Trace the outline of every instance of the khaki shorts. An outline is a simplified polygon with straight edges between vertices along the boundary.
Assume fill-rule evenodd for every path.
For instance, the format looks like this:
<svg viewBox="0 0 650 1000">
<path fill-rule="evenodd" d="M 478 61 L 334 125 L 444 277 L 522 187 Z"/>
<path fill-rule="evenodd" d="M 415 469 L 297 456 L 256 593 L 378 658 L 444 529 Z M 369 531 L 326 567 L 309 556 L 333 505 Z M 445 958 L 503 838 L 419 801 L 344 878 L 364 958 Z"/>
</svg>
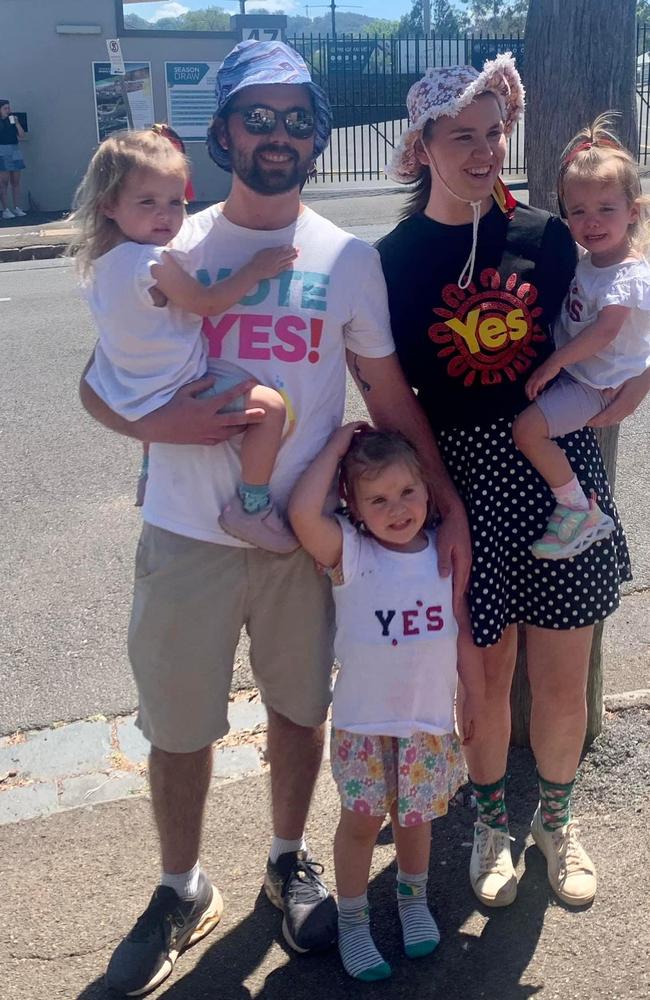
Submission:
<svg viewBox="0 0 650 1000">
<path fill-rule="evenodd" d="M 138 726 L 153 745 L 171 753 L 192 753 L 228 733 L 227 708 L 235 652 L 241 628 L 244 624 L 251 639 L 250 656 L 253 673 L 265 704 L 298 725 L 309 727 L 323 723 L 330 702 L 334 613 L 329 581 L 318 573 L 311 557 L 301 549 L 285 557 L 254 549 L 244 549 L 191 539 L 145 523 L 137 549 L 133 611 L 129 631 L 129 654 L 139 694 Z"/>
</svg>

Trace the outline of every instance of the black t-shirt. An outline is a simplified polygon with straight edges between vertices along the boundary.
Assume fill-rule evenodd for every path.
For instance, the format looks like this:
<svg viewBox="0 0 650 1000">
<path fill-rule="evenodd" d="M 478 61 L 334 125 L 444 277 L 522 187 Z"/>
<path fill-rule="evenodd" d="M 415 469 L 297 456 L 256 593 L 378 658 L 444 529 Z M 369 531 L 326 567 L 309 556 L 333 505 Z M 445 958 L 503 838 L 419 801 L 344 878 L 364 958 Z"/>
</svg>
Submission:
<svg viewBox="0 0 650 1000">
<path fill-rule="evenodd" d="M 0 118 L 0 145 L 17 145 L 19 140 L 16 125 L 11 123 L 8 118 Z"/>
<path fill-rule="evenodd" d="M 377 244 L 387 284 L 392 327 L 398 358 L 434 429 L 481 424 L 496 417 L 516 415 L 527 403 L 523 388 L 532 370 L 547 358 L 553 348 L 549 325 L 559 310 L 576 266 L 576 248 L 568 229 L 558 217 L 518 203 L 510 221 L 496 203 L 480 221 L 473 281 L 464 292 L 457 283 L 471 250 L 472 224 L 457 226 L 439 224 L 421 213 L 407 218 Z"/>
</svg>

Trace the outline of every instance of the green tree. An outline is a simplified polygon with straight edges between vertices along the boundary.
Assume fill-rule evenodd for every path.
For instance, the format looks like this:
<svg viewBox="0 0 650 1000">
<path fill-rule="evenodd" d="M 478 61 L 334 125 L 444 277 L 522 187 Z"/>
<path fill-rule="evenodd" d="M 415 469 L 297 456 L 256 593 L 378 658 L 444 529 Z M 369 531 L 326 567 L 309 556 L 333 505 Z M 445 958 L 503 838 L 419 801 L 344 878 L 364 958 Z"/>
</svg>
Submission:
<svg viewBox="0 0 650 1000">
<path fill-rule="evenodd" d="M 431 27 L 434 32 L 444 35 L 452 36 L 461 33 L 461 26 L 458 14 L 453 9 L 449 0 L 433 0 L 431 7 Z"/>
<path fill-rule="evenodd" d="M 179 23 L 178 27 L 183 30 L 210 31 L 218 31 L 229 30 L 230 26 L 230 14 L 222 8 L 215 6 L 211 6 L 205 9 L 194 11 L 189 11 L 178 18 Z"/>
<path fill-rule="evenodd" d="M 125 27 L 134 30 L 156 30 L 211 31 L 222 31 L 230 29 L 230 14 L 222 8 L 215 6 L 211 6 L 205 9 L 196 11 L 189 11 L 177 17 L 164 17 L 154 22 L 148 21 L 136 14 L 127 14 L 124 19 Z"/>
<path fill-rule="evenodd" d="M 524 31 L 529 0 L 460 0 L 466 6 L 467 30 L 474 32 L 507 34 Z"/>
<path fill-rule="evenodd" d="M 422 0 L 413 0 L 411 8 L 409 12 L 401 17 L 398 27 L 399 34 L 421 36 L 423 33 L 423 4 Z"/>
<path fill-rule="evenodd" d="M 650 0 L 637 0 L 636 7 L 636 15 L 639 22 L 646 23 L 650 23 Z"/>
<path fill-rule="evenodd" d="M 381 35 L 390 36 L 398 34 L 399 21 L 378 18 L 369 20 L 364 26 L 363 31 L 370 35 Z"/>
<path fill-rule="evenodd" d="M 125 28 L 132 30 L 148 30 L 153 27 L 152 23 L 136 14 L 130 13 L 125 15 L 124 20 Z"/>
</svg>

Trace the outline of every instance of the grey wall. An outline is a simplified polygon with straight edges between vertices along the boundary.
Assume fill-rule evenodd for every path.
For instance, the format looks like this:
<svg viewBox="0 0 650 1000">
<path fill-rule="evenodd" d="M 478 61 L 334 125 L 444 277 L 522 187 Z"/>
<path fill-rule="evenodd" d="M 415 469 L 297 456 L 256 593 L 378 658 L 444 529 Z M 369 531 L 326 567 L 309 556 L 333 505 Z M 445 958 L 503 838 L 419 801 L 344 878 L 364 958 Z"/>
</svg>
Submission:
<svg viewBox="0 0 650 1000">
<path fill-rule="evenodd" d="M 43 211 L 69 210 L 74 191 L 97 144 L 92 61 L 108 61 L 106 39 L 117 36 L 113 0 L 0 0 L 2 59 L 0 63 L 0 97 L 9 98 L 15 110 L 27 112 L 29 121 L 29 140 L 21 145 L 27 168 L 24 172 L 24 191 L 29 192 L 36 206 Z M 205 38 L 123 37 L 121 43 L 124 61 L 151 61 L 155 120 L 164 121 L 167 117 L 164 63 L 171 60 L 222 60 L 237 39 Z M 191 143 L 187 148 L 191 160 L 197 201 L 213 201 L 222 198 L 228 191 L 229 177 L 212 163 L 202 143 Z M 93 24 L 101 26 L 101 35 L 61 35 L 56 33 L 56 24 Z"/>
</svg>

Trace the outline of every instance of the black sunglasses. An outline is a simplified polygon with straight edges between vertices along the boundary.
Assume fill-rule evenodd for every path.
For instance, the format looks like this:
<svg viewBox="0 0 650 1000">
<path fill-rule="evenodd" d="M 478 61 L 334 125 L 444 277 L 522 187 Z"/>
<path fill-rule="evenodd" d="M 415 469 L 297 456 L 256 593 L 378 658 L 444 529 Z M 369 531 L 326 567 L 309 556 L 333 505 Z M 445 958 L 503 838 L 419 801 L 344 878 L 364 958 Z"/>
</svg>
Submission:
<svg viewBox="0 0 650 1000">
<path fill-rule="evenodd" d="M 275 131 L 279 118 L 283 123 L 287 134 L 294 139 L 307 139 L 313 136 L 315 128 L 314 116 L 308 109 L 297 108 L 284 112 L 278 112 L 271 108 L 260 105 L 234 109 L 229 113 L 240 115 L 246 130 L 252 135 L 270 135 Z"/>
</svg>

